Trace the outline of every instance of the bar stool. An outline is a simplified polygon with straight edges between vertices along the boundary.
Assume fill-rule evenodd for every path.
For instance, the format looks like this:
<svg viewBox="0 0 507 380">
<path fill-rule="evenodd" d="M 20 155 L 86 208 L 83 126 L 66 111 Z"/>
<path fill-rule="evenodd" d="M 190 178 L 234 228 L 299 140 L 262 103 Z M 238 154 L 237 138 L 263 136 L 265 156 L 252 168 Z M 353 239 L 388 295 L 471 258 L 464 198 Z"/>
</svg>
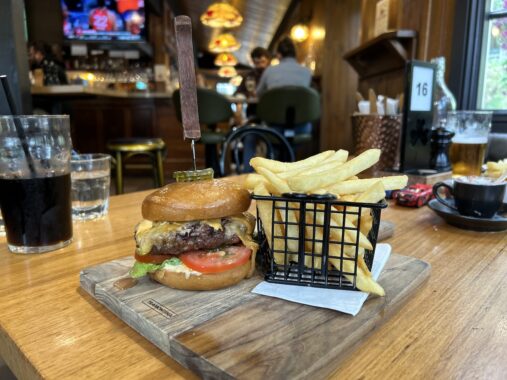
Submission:
<svg viewBox="0 0 507 380">
<path fill-rule="evenodd" d="M 151 159 L 151 163 L 153 171 L 154 186 L 157 187 L 164 185 L 163 154 L 165 150 L 166 146 L 163 140 L 159 138 L 120 138 L 109 140 L 107 144 L 107 149 L 113 153 L 116 161 L 116 194 L 123 194 L 123 166 L 126 160 L 134 156 L 142 155 L 147 156 Z"/>
</svg>

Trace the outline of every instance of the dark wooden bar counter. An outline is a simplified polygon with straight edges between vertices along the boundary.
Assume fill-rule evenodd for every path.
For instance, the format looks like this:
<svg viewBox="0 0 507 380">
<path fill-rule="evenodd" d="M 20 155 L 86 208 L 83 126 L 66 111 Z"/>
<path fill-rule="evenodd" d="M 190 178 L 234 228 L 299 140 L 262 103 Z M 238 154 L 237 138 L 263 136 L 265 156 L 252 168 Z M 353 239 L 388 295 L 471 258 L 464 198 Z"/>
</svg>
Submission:
<svg viewBox="0 0 507 380">
<path fill-rule="evenodd" d="M 164 160 L 164 170 L 168 175 L 176 170 L 186 170 L 192 166 L 189 144 L 183 143 L 182 125 L 178 122 L 172 100 L 172 94 L 167 92 L 132 92 L 113 90 L 92 89 L 73 85 L 68 86 L 32 87 L 32 94 L 35 107 L 47 112 L 69 114 L 71 122 L 72 138 L 75 149 L 82 153 L 92 153 L 107 152 L 106 145 L 109 139 L 128 137 L 158 137 L 163 139 L 167 146 L 167 154 Z M 204 154 L 202 146 L 198 145 L 198 157 L 202 166 Z"/>
</svg>

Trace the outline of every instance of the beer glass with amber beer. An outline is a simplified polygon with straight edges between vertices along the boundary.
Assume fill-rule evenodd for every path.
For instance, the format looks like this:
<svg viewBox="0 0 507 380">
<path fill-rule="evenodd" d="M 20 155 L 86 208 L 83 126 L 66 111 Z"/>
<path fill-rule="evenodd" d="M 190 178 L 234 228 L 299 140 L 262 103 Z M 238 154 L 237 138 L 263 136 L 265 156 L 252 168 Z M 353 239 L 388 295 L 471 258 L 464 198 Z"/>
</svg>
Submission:
<svg viewBox="0 0 507 380">
<path fill-rule="evenodd" d="M 453 176 L 459 176 L 480 175 L 482 166 L 485 158 L 488 142 L 488 137 L 491 126 L 492 112 L 486 111 L 450 111 L 447 117 L 447 124 L 446 128 L 454 133 L 449 154 L 452 167 Z"/>
</svg>

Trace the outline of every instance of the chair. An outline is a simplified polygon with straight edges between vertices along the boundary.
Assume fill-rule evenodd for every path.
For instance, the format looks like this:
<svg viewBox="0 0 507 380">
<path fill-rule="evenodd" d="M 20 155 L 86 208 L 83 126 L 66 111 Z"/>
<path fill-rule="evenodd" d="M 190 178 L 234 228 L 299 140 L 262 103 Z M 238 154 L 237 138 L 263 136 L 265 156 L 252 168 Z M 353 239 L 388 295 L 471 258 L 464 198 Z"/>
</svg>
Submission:
<svg viewBox="0 0 507 380">
<path fill-rule="evenodd" d="M 258 125 L 247 125 L 236 128 L 228 134 L 223 144 L 219 162 L 219 169 L 220 176 L 224 176 L 228 174 L 225 168 L 226 161 L 231 152 L 234 160 L 236 174 L 240 174 L 246 170 L 242 165 L 243 161 L 240 156 L 240 150 L 242 146 L 241 142 L 248 136 L 254 135 L 257 139 L 264 142 L 267 148 L 266 157 L 272 159 L 276 158 L 291 162 L 295 161 L 295 156 L 294 151 L 286 138 L 279 132 L 269 127 Z"/>
<path fill-rule="evenodd" d="M 157 187 L 164 185 L 163 154 L 165 150 L 166 146 L 163 140 L 159 138 L 121 138 L 117 139 L 108 140 L 107 149 L 113 153 L 116 161 L 116 194 L 123 194 L 123 166 L 125 161 L 134 156 L 143 155 L 148 156 L 151 160 L 153 172 L 154 186 Z"/>
<path fill-rule="evenodd" d="M 295 145 L 312 141 L 312 133 L 294 135 L 292 131 L 296 125 L 312 122 L 320 118 L 320 96 L 318 92 L 311 88 L 298 86 L 285 86 L 272 89 L 262 95 L 257 106 L 257 114 L 258 118 L 268 125 L 282 127 L 284 130 L 284 136 L 289 137 L 289 141 Z"/>
<path fill-rule="evenodd" d="M 493 161 L 497 161 L 503 159 L 507 157 L 507 135 L 500 133 L 490 133 L 489 138 L 487 159 Z"/>
<path fill-rule="evenodd" d="M 216 130 L 216 124 L 223 122 L 228 122 L 233 115 L 230 103 L 226 97 L 213 90 L 208 89 L 198 88 L 197 91 L 198 111 L 200 123 L 206 125 L 207 128 L 201 131 L 201 138 L 199 142 L 205 145 L 205 161 L 207 167 L 212 167 L 217 174 L 219 172 L 217 147 L 226 139 L 227 132 Z M 176 90 L 173 95 L 173 101 L 176 111 L 177 120 L 181 123 L 181 110 L 179 90 Z"/>
</svg>

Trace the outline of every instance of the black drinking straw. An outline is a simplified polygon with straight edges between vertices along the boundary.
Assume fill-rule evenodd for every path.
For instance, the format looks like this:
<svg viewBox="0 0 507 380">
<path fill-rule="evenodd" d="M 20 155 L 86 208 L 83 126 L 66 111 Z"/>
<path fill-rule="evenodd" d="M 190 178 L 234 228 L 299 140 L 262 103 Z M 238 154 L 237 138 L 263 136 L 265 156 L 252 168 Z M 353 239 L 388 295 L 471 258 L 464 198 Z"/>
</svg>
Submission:
<svg viewBox="0 0 507 380">
<path fill-rule="evenodd" d="M 22 127 L 19 122 L 19 119 L 14 117 L 13 121 L 25 155 L 31 173 L 35 176 L 35 168 L 33 160 L 29 152 L 26 136 Z M 7 77 L 6 75 L 0 75 L 0 81 L 2 85 L 3 89 L 9 108 L 11 115 L 18 116 L 19 114 L 11 92 Z"/>
</svg>

